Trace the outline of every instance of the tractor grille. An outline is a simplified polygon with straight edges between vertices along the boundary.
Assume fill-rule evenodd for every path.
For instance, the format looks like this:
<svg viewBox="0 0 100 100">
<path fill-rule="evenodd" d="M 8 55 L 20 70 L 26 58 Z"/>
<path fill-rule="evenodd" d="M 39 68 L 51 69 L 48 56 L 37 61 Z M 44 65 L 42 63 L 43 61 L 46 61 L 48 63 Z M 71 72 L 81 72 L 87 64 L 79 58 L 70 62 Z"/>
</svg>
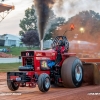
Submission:
<svg viewBox="0 0 100 100">
<path fill-rule="evenodd" d="M 25 65 L 30 65 L 34 66 L 34 59 L 29 57 L 30 58 L 25 58 Z"/>
<path fill-rule="evenodd" d="M 24 66 L 19 66 L 19 71 L 33 71 L 34 69 L 34 58 L 28 57 L 27 59 L 25 56 L 24 61 Z"/>
<path fill-rule="evenodd" d="M 25 58 L 25 64 L 23 69 L 26 71 L 30 71 L 34 70 L 34 58 L 28 57 L 29 58 Z"/>
<path fill-rule="evenodd" d="M 34 51 L 25 51 L 21 52 L 22 59 L 23 65 L 24 66 L 19 66 L 19 71 L 33 71 L 34 69 Z"/>
</svg>

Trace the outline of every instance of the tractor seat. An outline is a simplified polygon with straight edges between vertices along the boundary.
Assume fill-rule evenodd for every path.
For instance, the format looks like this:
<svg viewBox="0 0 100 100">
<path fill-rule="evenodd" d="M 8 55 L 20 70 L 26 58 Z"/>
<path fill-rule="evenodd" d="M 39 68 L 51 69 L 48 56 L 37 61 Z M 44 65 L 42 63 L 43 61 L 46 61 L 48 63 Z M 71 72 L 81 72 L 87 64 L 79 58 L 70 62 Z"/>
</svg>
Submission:
<svg viewBox="0 0 100 100">
<path fill-rule="evenodd" d="M 19 71 L 33 71 L 34 69 L 32 65 L 28 65 L 24 66 L 19 66 Z"/>
</svg>

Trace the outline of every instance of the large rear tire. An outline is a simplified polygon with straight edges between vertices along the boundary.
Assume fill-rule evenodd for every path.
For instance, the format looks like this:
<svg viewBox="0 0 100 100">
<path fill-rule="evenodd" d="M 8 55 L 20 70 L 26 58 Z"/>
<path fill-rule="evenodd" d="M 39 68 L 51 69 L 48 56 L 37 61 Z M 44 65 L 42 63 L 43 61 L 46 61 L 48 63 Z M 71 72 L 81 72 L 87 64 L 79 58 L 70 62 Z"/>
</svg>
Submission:
<svg viewBox="0 0 100 100">
<path fill-rule="evenodd" d="M 8 88 L 12 91 L 14 91 L 18 90 L 19 86 L 20 85 L 15 82 L 11 82 L 10 80 L 7 80 L 7 84 Z"/>
<path fill-rule="evenodd" d="M 68 87 L 73 88 L 81 86 L 83 78 L 83 69 L 82 62 L 80 61 L 81 60 L 76 57 L 70 57 L 66 59 L 65 60 L 62 65 L 61 71 L 61 75 L 64 87 Z"/>
<path fill-rule="evenodd" d="M 37 82 L 39 90 L 42 92 L 47 92 L 49 90 L 50 86 L 50 78 L 48 74 L 44 73 L 40 75 L 38 79 L 38 82 Z"/>
</svg>

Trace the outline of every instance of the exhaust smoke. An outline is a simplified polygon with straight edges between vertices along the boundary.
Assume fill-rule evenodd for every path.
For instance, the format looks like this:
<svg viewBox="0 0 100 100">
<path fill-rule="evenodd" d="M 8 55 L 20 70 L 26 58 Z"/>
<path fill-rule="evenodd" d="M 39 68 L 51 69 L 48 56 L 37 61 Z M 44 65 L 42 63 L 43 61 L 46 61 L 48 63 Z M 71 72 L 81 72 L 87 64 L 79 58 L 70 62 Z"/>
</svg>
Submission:
<svg viewBox="0 0 100 100">
<path fill-rule="evenodd" d="M 38 17 L 38 24 L 39 30 L 38 28 L 39 32 L 39 36 L 41 43 L 41 48 L 43 48 L 43 42 L 42 44 L 44 36 L 46 27 L 48 22 L 49 16 L 50 11 L 57 2 L 57 4 L 56 8 L 59 8 L 62 4 L 63 0 L 34 0 L 35 5 Z"/>
<path fill-rule="evenodd" d="M 36 11 L 37 9 L 38 21 L 39 33 L 39 37 L 41 42 L 41 46 L 44 44 L 42 43 L 43 41 L 45 31 L 47 22 L 48 22 L 49 14 L 50 10 L 55 2 L 55 0 L 35 0 L 34 4 L 35 2 Z M 42 46 L 41 48 L 43 48 Z"/>
<path fill-rule="evenodd" d="M 81 1 L 77 0 L 72 1 L 74 0 L 34 0 L 35 6 L 37 11 L 38 23 L 39 37 L 42 45 L 41 45 L 43 49 L 43 40 L 45 33 L 46 26 L 49 24 L 48 22 L 50 10 L 52 9 L 54 11 L 55 15 L 59 17 L 64 17 L 67 21 L 70 17 L 74 16 L 80 12 L 88 10 L 93 10 L 97 12 L 99 12 L 99 5 L 98 5 L 100 2 L 99 0 L 96 1 L 92 0 L 87 0 L 89 1 L 85 0 L 79 0 Z M 91 37 L 93 37 L 92 34 Z"/>
</svg>

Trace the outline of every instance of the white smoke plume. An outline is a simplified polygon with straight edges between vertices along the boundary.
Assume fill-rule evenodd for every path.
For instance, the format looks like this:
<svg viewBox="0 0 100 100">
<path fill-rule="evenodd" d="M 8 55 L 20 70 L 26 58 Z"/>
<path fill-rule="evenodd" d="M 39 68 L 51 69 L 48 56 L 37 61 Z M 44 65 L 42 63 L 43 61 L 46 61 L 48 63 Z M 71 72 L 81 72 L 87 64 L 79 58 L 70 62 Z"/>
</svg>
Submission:
<svg viewBox="0 0 100 100">
<path fill-rule="evenodd" d="M 69 18 L 77 14 L 82 11 L 91 10 L 93 10 L 97 12 L 100 12 L 100 8 L 99 10 L 100 6 L 100 0 L 56 0 L 55 6 L 53 8 L 54 11 L 57 16 L 66 18 L 67 21 L 68 19 Z"/>
</svg>

